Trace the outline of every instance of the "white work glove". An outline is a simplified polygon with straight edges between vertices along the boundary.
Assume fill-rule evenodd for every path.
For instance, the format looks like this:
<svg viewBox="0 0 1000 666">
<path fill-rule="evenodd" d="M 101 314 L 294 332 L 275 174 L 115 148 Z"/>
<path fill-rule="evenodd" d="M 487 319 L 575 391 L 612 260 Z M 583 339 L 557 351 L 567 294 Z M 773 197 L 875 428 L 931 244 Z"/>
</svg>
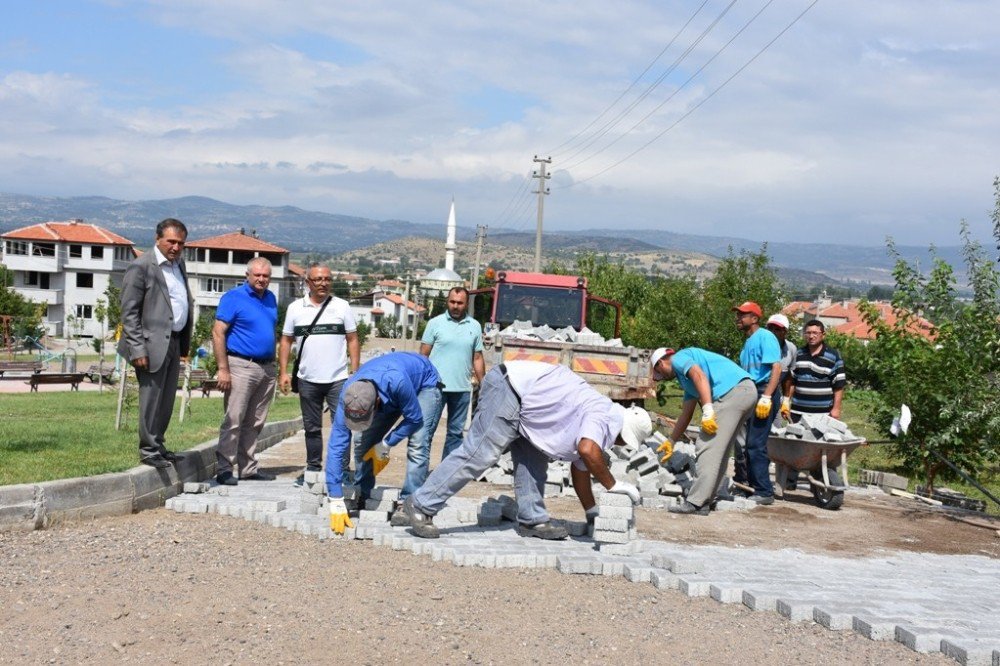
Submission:
<svg viewBox="0 0 1000 666">
<path fill-rule="evenodd" d="M 708 403 L 702 406 L 701 429 L 708 435 L 713 435 L 717 433 L 718 429 L 718 424 L 715 417 L 715 411 L 712 403 Z"/>
<path fill-rule="evenodd" d="M 588 525 L 593 525 L 598 514 L 599 510 L 597 505 L 596 505 L 586 510 L 585 513 L 586 521 Z"/>
<path fill-rule="evenodd" d="M 353 524 L 349 517 L 345 503 L 342 497 L 338 498 L 329 497 L 328 501 L 330 520 L 330 529 L 337 534 L 343 534 L 346 527 L 353 527 Z"/>
<path fill-rule="evenodd" d="M 766 419 L 770 414 L 772 403 L 770 396 L 761 396 L 756 405 L 755 414 L 758 419 Z"/>
<path fill-rule="evenodd" d="M 368 461 L 372 462 L 374 469 L 374 474 L 377 476 L 390 462 L 389 456 L 391 447 L 384 440 L 376 444 L 364 455 L 362 459 Z"/>
<path fill-rule="evenodd" d="M 627 495 L 632 501 L 633 505 L 639 505 L 641 502 L 641 496 L 637 487 L 631 483 L 619 481 L 618 480 L 607 492 Z"/>
</svg>

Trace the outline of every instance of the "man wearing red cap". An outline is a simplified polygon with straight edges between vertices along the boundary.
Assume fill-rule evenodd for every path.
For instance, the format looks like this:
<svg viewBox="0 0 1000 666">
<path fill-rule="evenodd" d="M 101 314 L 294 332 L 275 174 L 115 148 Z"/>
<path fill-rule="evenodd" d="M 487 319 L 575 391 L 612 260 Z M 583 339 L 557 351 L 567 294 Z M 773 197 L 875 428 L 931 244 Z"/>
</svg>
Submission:
<svg viewBox="0 0 1000 666">
<path fill-rule="evenodd" d="M 769 474 L 769 459 L 767 453 L 767 439 L 780 402 L 781 352 L 777 339 L 774 334 L 760 326 L 762 311 L 757 303 L 749 301 L 733 308 L 736 314 L 736 326 L 747 338 L 740 356 L 740 364 L 757 386 L 758 400 L 754 412 L 747 421 L 747 427 L 744 434 L 738 436 L 735 479 L 738 483 L 748 484 L 755 489 L 750 499 L 762 505 L 773 504 L 773 487 Z"/>
</svg>

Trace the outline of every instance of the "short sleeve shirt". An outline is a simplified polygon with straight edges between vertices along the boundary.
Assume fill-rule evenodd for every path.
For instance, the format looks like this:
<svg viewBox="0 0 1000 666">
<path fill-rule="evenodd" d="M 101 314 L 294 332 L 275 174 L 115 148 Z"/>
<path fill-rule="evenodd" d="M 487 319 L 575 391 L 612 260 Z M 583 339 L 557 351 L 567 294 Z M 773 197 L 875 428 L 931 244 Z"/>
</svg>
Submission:
<svg viewBox="0 0 1000 666">
<path fill-rule="evenodd" d="M 763 328 L 758 328 L 758 330 L 748 337 L 740 354 L 740 365 L 748 372 L 755 383 L 759 385 L 769 380 L 773 364 L 781 361 L 782 355 L 777 338 L 773 333 Z"/>
<path fill-rule="evenodd" d="M 699 395 L 693 381 L 688 374 L 692 366 L 697 365 L 706 376 L 711 390 L 713 402 L 719 400 L 741 381 L 751 376 L 731 360 L 716 353 L 698 348 L 691 347 L 680 350 L 673 356 L 672 365 L 678 382 L 684 391 L 684 399 L 698 399 Z"/>
<path fill-rule="evenodd" d="M 461 321 L 456 321 L 446 312 L 431 319 L 426 326 L 421 342 L 432 346 L 429 358 L 439 373 L 445 386 L 443 392 L 468 392 L 472 390 L 470 379 L 473 371 L 472 357 L 475 352 L 481 352 L 483 348 L 481 324 L 467 314 Z"/>
<path fill-rule="evenodd" d="M 298 378 L 315 383 L 331 383 L 347 379 L 349 372 L 349 363 L 346 347 L 346 334 L 355 332 L 357 327 L 354 316 L 347 301 L 333 296 L 317 321 L 316 318 L 322 305 L 314 302 L 306 296 L 293 302 L 287 308 L 282 331 L 283 335 L 296 338 L 296 348 L 299 355 Z M 303 336 L 314 320 L 316 320 L 304 345 L 302 341 Z"/>
<path fill-rule="evenodd" d="M 247 282 L 226 292 L 220 299 L 215 318 L 229 325 L 226 337 L 227 351 L 260 360 L 273 360 L 275 353 L 275 330 L 278 316 L 276 296 L 268 289 L 259 297 Z"/>
</svg>

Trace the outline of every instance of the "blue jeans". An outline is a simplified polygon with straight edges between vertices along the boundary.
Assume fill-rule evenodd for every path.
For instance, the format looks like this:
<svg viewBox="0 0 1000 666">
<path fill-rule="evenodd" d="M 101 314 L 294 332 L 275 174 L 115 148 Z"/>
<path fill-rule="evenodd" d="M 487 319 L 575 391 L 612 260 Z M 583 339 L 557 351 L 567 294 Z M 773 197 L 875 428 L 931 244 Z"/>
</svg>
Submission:
<svg viewBox="0 0 1000 666">
<path fill-rule="evenodd" d="M 418 395 L 418 401 L 423 417 L 423 426 L 409 438 L 407 450 L 407 469 L 403 487 L 400 494 L 400 499 L 405 499 L 424 483 L 429 473 L 430 452 L 433 435 L 442 411 L 443 402 L 441 389 L 431 388 L 422 390 Z"/>
<path fill-rule="evenodd" d="M 312 471 L 318 471 L 323 469 L 323 462 L 322 458 L 324 445 L 322 437 L 322 419 L 324 403 L 329 407 L 331 413 L 335 415 L 341 390 L 346 380 L 329 383 L 315 383 L 299 378 L 299 398 L 305 434 L 306 458 L 306 469 Z M 349 448 L 345 450 L 342 462 L 342 470 L 348 471 L 350 467 L 350 452 Z"/>
<path fill-rule="evenodd" d="M 355 449 L 355 483 L 358 487 L 361 499 L 368 500 L 375 485 L 375 476 L 372 461 L 362 460 L 365 454 L 376 444 L 382 441 L 386 435 L 403 415 L 398 411 L 388 411 L 380 409 L 376 413 L 371 425 L 362 433 Z M 407 481 L 411 475 L 418 476 L 421 466 L 425 477 L 429 458 L 429 448 L 423 452 L 422 433 L 426 425 L 410 436 L 407 445 Z M 420 391 L 417 396 L 422 413 L 431 400 L 440 400 L 440 388 L 430 387 Z"/>
<path fill-rule="evenodd" d="M 433 516 L 443 508 L 447 501 L 470 481 L 477 478 L 498 461 L 501 455 L 510 447 L 514 465 L 514 490 L 518 508 L 517 518 L 520 523 L 530 525 L 547 522 L 549 515 L 544 504 L 544 488 L 548 463 L 548 457 L 522 437 L 518 430 L 520 419 L 520 401 L 498 366 L 487 373 L 482 382 L 478 406 L 470 429 L 459 447 L 443 460 L 413 495 L 413 504 L 423 513 Z"/>
<path fill-rule="evenodd" d="M 443 460 L 462 444 L 463 432 L 471 400 L 471 392 L 441 392 L 441 399 L 427 410 L 421 405 L 424 410 L 427 447 L 429 449 L 445 407 L 447 407 L 447 431 L 441 460 Z"/>
<path fill-rule="evenodd" d="M 772 397 L 771 411 L 765 419 L 758 419 L 753 410 L 746 422 L 746 428 L 737 434 L 735 454 L 735 480 L 753 486 L 755 496 L 773 496 L 773 487 L 769 474 L 769 460 L 767 450 L 767 441 L 770 434 L 772 424 L 780 408 L 781 390 L 776 390 Z M 766 386 L 757 386 L 758 400 Z"/>
</svg>

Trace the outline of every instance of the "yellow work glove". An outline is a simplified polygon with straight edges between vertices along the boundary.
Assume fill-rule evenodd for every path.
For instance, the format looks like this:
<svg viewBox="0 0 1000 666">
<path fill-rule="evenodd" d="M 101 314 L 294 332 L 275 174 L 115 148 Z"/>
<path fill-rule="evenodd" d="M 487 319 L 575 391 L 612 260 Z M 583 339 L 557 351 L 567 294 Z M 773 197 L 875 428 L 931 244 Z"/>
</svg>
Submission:
<svg viewBox="0 0 1000 666">
<path fill-rule="evenodd" d="M 349 517 L 345 503 L 343 498 L 331 498 L 328 499 L 330 519 L 330 528 L 334 533 L 342 535 L 347 527 L 354 528 L 353 524 Z"/>
<path fill-rule="evenodd" d="M 673 444 L 670 439 L 665 439 L 663 443 L 657 448 L 656 453 L 663 454 L 660 460 L 661 463 L 665 463 L 671 456 L 673 452 Z"/>
<path fill-rule="evenodd" d="M 791 415 L 791 404 L 790 397 L 783 397 L 781 403 L 780 409 L 780 413 L 782 417 L 785 421 L 790 421 Z"/>
<path fill-rule="evenodd" d="M 715 417 L 715 413 L 713 405 L 710 403 L 702 405 L 702 411 L 701 428 L 704 433 L 710 436 L 716 434 L 718 430 L 718 424 Z"/>
<path fill-rule="evenodd" d="M 755 414 L 758 419 L 766 419 L 770 413 L 772 404 L 771 398 L 768 396 L 761 396 L 756 405 Z"/>
<path fill-rule="evenodd" d="M 371 461 L 374 468 L 374 473 L 376 476 L 389 464 L 390 460 L 389 454 L 391 449 L 384 440 L 369 449 L 362 459 L 366 461 Z"/>
</svg>

